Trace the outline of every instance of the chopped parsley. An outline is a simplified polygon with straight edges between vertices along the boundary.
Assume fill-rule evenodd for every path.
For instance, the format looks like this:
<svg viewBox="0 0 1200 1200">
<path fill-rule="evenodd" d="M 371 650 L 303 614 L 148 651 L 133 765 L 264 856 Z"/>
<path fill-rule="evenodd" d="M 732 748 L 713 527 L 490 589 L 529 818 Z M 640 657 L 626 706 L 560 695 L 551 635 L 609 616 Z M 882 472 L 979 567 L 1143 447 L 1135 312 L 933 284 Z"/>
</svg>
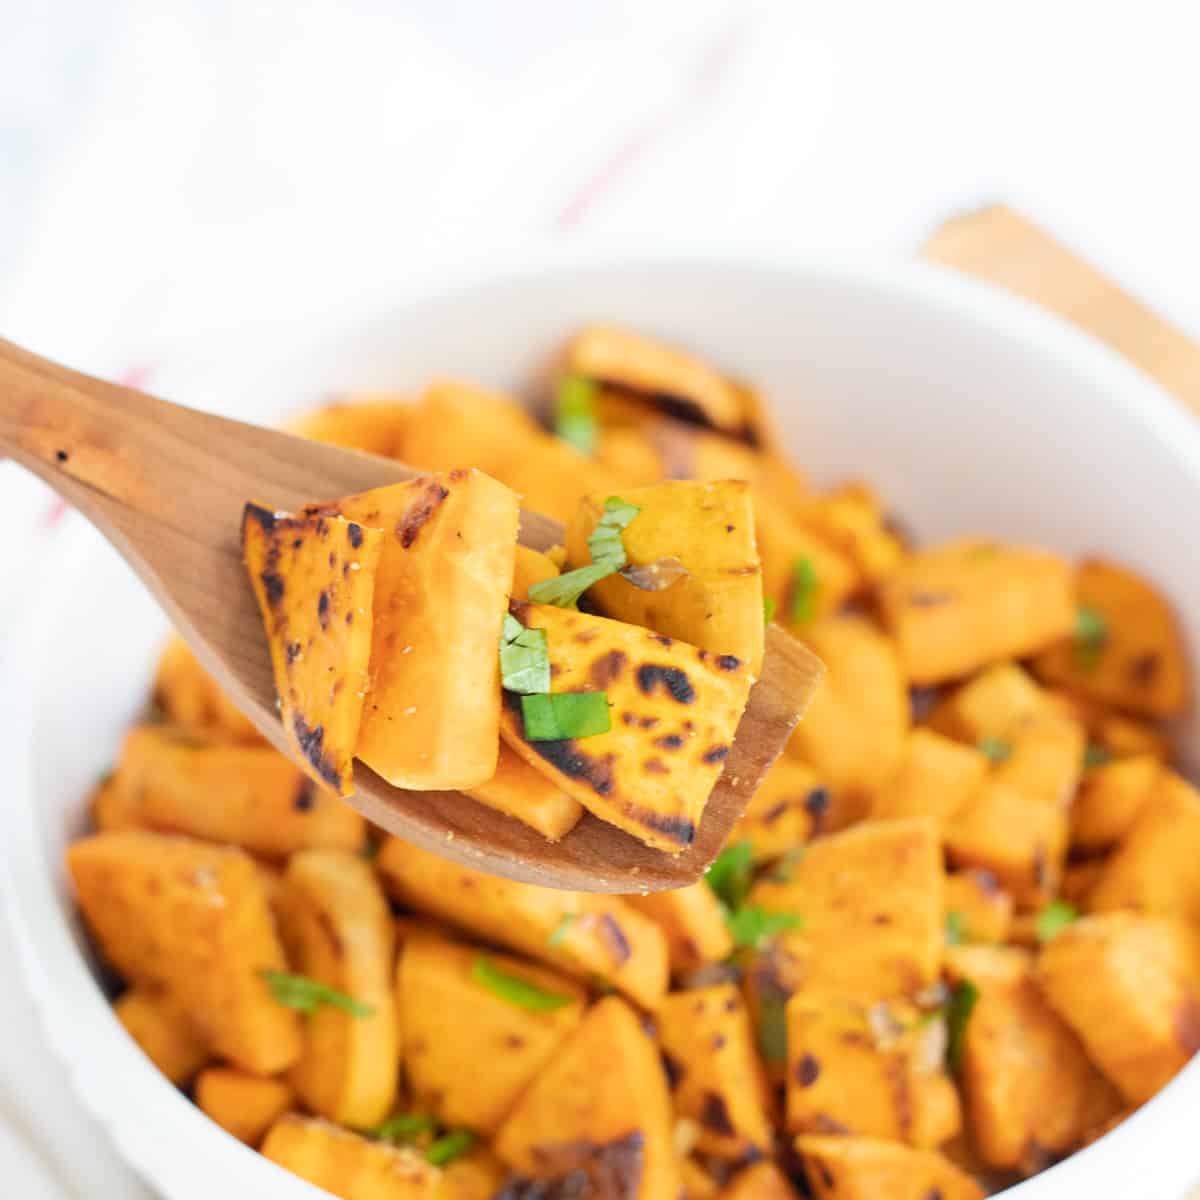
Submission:
<svg viewBox="0 0 1200 1200">
<path fill-rule="evenodd" d="M 596 582 L 622 570 L 628 562 L 621 533 L 640 512 L 640 508 L 613 495 L 606 500 L 604 512 L 588 540 L 591 562 L 565 574 L 540 581 L 530 587 L 528 595 L 531 601 L 563 607 L 574 607 L 582 593 Z"/>
<path fill-rule="evenodd" d="M 458 1130 L 438 1138 L 426 1149 L 425 1158 L 433 1166 L 442 1167 L 447 1165 L 472 1149 L 476 1141 L 476 1135 L 469 1130 Z"/>
<path fill-rule="evenodd" d="M 803 926 L 803 919 L 796 914 L 769 911 L 760 907 L 744 905 L 726 913 L 726 923 L 736 946 L 758 949 L 769 939 L 784 931 L 797 929 Z"/>
<path fill-rule="evenodd" d="M 804 556 L 797 559 L 792 566 L 788 612 L 790 623 L 797 625 L 806 625 L 812 622 L 816 614 L 816 600 L 819 587 L 819 582 L 815 568 L 810 557 Z"/>
<path fill-rule="evenodd" d="M 946 1055 L 947 1066 L 950 1072 L 957 1074 L 961 1067 L 966 1028 L 969 1019 L 979 998 L 978 988 L 970 980 L 964 979 L 956 984 L 944 1009 L 948 1035 Z"/>
<path fill-rule="evenodd" d="M 553 948 L 561 945 L 578 916 L 576 912 L 565 912 L 547 939 L 547 944 Z"/>
<path fill-rule="evenodd" d="M 504 616 L 500 653 L 501 681 L 504 689 L 521 694 L 548 693 L 550 689 L 550 668 L 546 630 L 524 627 L 511 613 Z"/>
<path fill-rule="evenodd" d="M 339 1009 L 357 1018 L 367 1018 L 374 1014 L 375 1009 L 323 983 L 303 976 L 272 970 L 264 970 L 259 973 L 267 983 L 273 999 L 280 1005 L 307 1014 L 313 1014 L 321 1005 Z"/>
<path fill-rule="evenodd" d="M 1075 665 L 1079 670 L 1086 672 L 1094 671 L 1098 665 L 1108 638 L 1108 627 L 1104 615 L 1097 609 L 1081 604 L 1076 611 L 1076 621 L 1073 642 L 1073 654 Z"/>
<path fill-rule="evenodd" d="M 705 878 L 708 885 L 728 910 L 735 910 L 741 906 L 750 889 L 753 878 L 752 842 L 740 841 L 725 847 L 705 872 Z"/>
<path fill-rule="evenodd" d="M 976 748 L 993 763 L 999 764 L 1004 762 L 1012 755 L 1012 746 L 1009 741 L 994 737 L 984 737 L 977 742 Z"/>
<path fill-rule="evenodd" d="M 763 602 L 764 625 L 769 625 L 774 619 L 777 607 L 776 601 L 774 597 L 764 597 Z"/>
<path fill-rule="evenodd" d="M 1115 756 L 1107 747 L 1094 743 L 1089 743 L 1085 749 L 1084 758 L 1084 768 L 1093 768 L 1106 765 L 1113 761 Z"/>
<path fill-rule="evenodd" d="M 438 1124 L 435 1118 L 426 1114 L 396 1114 L 369 1132 L 377 1139 L 393 1142 L 409 1141 L 422 1133 L 435 1131 Z"/>
<path fill-rule="evenodd" d="M 571 445 L 582 454 L 590 457 L 595 451 L 597 435 L 597 418 L 595 410 L 595 401 L 597 389 L 595 382 L 585 377 L 576 375 L 567 375 L 558 381 L 556 392 L 554 430 L 557 436 Z"/>
<path fill-rule="evenodd" d="M 1079 910 L 1072 904 L 1063 900 L 1054 900 L 1039 912 L 1035 920 L 1035 932 L 1039 943 L 1044 944 L 1052 940 L 1068 925 L 1077 920 L 1080 915 Z"/>
<path fill-rule="evenodd" d="M 569 1005 L 574 1001 L 572 996 L 548 990 L 501 969 L 486 957 L 480 956 L 473 962 L 471 972 L 473 980 L 501 999 L 517 1007 L 535 1012 L 549 1012 Z"/>
<path fill-rule="evenodd" d="M 528 741 L 553 741 L 586 737 L 607 732 L 612 728 L 607 692 L 585 692 L 581 693 L 545 693 L 520 696 L 524 733 Z"/>
</svg>

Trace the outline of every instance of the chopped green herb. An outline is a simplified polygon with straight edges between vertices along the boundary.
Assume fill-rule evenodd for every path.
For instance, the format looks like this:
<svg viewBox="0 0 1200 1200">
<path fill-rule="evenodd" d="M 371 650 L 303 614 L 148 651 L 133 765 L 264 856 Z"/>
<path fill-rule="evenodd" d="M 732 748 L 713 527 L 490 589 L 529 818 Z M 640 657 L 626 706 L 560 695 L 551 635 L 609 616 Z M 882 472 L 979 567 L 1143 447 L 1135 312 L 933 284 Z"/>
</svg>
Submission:
<svg viewBox="0 0 1200 1200">
<path fill-rule="evenodd" d="M 705 872 L 705 878 L 710 888 L 728 909 L 735 910 L 740 907 L 749 891 L 753 877 L 752 842 L 740 841 L 725 847 Z"/>
<path fill-rule="evenodd" d="M 425 1152 L 426 1160 L 433 1166 L 442 1167 L 447 1165 L 472 1149 L 476 1141 L 476 1135 L 468 1130 L 460 1130 L 445 1135 L 432 1143 Z"/>
<path fill-rule="evenodd" d="M 576 375 L 566 375 L 557 383 L 554 428 L 557 436 L 567 442 L 584 455 L 589 457 L 594 454 L 597 434 L 597 419 L 595 409 L 596 383 L 588 378 Z"/>
<path fill-rule="evenodd" d="M 945 922 L 945 944 L 949 946 L 958 946 L 967 940 L 967 926 L 964 914 L 958 911 L 947 911 Z"/>
<path fill-rule="evenodd" d="M 545 630 L 524 627 L 511 613 L 504 616 L 500 652 L 500 664 L 503 689 L 522 694 L 547 693 L 550 689 L 550 670 L 547 635 Z"/>
<path fill-rule="evenodd" d="M 375 1009 L 327 985 L 303 976 L 270 970 L 264 970 L 259 973 L 267 983 L 274 1000 L 281 1005 L 310 1015 L 323 1005 L 342 1010 L 357 1018 L 365 1018 L 373 1015 Z"/>
<path fill-rule="evenodd" d="M 554 947 L 561 945 L 578 916 L 576 912 L 566 912 L 562 917 L 547 939 L 548 945 Z"/>
<path fill-rule="evenodd" d="M 369 1132 L 378 1139 L 395 1142 L 411 1140 L 419 1134 L 432 1131 L 437 1128 L 436 1118 L 426 1114 L 396 1114 Z"/>
<path fill-rule="evenodd" d="M 819 581 L 812 560 L 806 556 L 798 559 L 793 563 L 791 575 L 791 588 L 789 598 L 789 621 L 795 625 L 805 625 L 812 622 L 816 613 L 815 604 L 819 587 Z"/>
<path fill-rule="evenodd" d="M 605 692 L 521 695 L 521 700 L 524 734 L 528 741 L 551 741 L 586 737 L 608 732 L 611 726 L 608 698 Z"/>
<path fill-rule="evenodd" d="M 768 878 L 776 882 L 787 883 L 793 879 L 795 866 L 805 857 L 806 847 L 798 846 L 789 850 L 777 861 L 768 874 Z"/>
<path fill-rule="evenodd" d="M 1093 768 L 1106 765 L 1114 760 L 1114 754 L 1104 746 L 1094 743 L 1089 743 L 1085 749 L 1084 760 L 1084 768 Z"/>
<path fill-rule="evenodd" d="M 764 624 L 769 625 L 774 619 L 777 607 L 776 601 L 774 597 L 764 597 L 763 604 Z"/>
<path fill-rule="evenodd" d="M 784 931 L 801 928 L 804 920 L 796 914 L 780 912 L 772 912 L 756 906 L 743 906 L 726 914 L 726 923 L 736 946 L 758 949 L 769 939 Z"/>
<path fill-rule="evenodd" d="M 1078 909 L 1072 904 L 1063 900 L 1054 900 L 1039 912 L 1035 920 L 1035 932 L 1039 943 L 1045 944 L 1053 939 L 1068 925 L 1077 920 L 1080 914 Z"/>
<path fill-rule="evenodd" d="M 1003 763 L 1012 755 L 1012 744 L 1006 740 L 994 737 L 983 737 L 977 743 L 975 747 L 993 763 Z"/>
<path fill-rule="evenodd" d="M 592 563 L 561 575 L 540 581 L 529 588 L 529 600 L 561 607 L 574 607 L 584 591 L 600 580 L 620 571 L 627 564 L 627 556 L 620 534 L 640 512 L 640 508 L 614 496 L 606 500 L 604 513 L 588 540 Z"/>
<path fill-rule="evenodd" d="M 969 980 L 963 979 L 955 986 L 945 1007 L 945 1013 L 948 1035 L 946 1057 L 947 1066 L 950 1072 L 957 1074 L 961 1067 L 964 1042 L 967 1023 L 979 998 L 978 988 Z"/>
<path fill-rule="evenodd" d="M 472 979 L 498 997 L 517 1007 L 536 1012 L 549 1012 L 566 1006 L 574 1002 L 571 996 L 549 991 L 501 969 L 486 957 L 481 956 L 472 963 Z"/>
<path fill-rule="evenodd" d="M 758 1036 L 758 1046 L 760 1054 L 764 1061 L 772 1063 L 784 1063 L 787 1058 L 787 1038 L 786 997 L 780 996 L 772 992 L 765 992 L 760 995 L 758 1006 L 759 1013 Z"/>
<path fill-rule="evenodd" d="M 1108 638 L 1107 622 L 1103 614 L 1093 607 L 1081 605 L 1077 608 L 1073 647 L 1075 665 L 1079 670 L 1087 672 L 1093 671 L 1098 665 Z"/>
</svg>

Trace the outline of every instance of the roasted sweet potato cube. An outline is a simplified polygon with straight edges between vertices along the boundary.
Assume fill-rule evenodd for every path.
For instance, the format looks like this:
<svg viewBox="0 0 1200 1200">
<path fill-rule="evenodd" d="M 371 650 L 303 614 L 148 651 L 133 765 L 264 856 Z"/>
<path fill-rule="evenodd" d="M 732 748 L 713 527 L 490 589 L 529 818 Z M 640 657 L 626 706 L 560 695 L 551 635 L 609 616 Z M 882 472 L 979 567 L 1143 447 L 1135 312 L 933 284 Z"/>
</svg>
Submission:
<svg viewBox="0 0 1200 1200">
<path fill-rule="evenodd" d="M 718 655 L 730 655 L 748 664 L 752 676 L 760 674 L 764 642 L 762 574 L 755 541 L 750 485 L 741 479 L 707 483 L 675 481 L 622 491 L 620 498 L 640 510 L 621 534 L 628 564 L 625 571 L 597 582 L 588 593 L 606 614 L 681 640 Z M 585 497 L 567 531 L 568 566 L 579 567 L 592 562 L 588 542 L 604 513 L 605 495 Z M 669 568 L 686 572 L 678 578 L 666 573 Z"/>
<path fill-rule="evenodd" d="M 276 1003 L 261 975 L 264 970 L 285 970 L 283 953 L 254 861 L 244 851 L 140 830 L 98 834 L 76 842 L 67 850 L 67 864 L 83 915 L 107 959 L 130 982 L 159 992 L 180 1011 L 210 1051 L 247 1070 L 267 1074 L 280 1071 L 296 1060 L 302 1047 L 298 1015 Z"/>
<path fill-rule="evenodd" d="M 952 982 L 971 981 L 979 996 L 963 1029 L 961 1079 L 974 1144 L 988 1166 L 1031 1173 L 1079 1145 L 1089 1130 L 1119 1108 L 1116 1096 L 1089 1061 L 1080 1040 L 1047 1004 L 1034 981 L 1031 954 L 1011 947 L 962 946 L 946 949 L 946 966 Z"/>
<path fill-rule="evenodd" d="M 887 528 L 884 513 L 877 497 L 870 487 L 861 483 L 850 483 L 841 486 L 814 500 L 805 510 L 804 519 L 814 530 L 848 557 L 854 564 L 861 578 L 868 584 L 874 584 L 896 567 L 904 555 L 904 547 L 899 538 Z"/>
<path fill-rule="evenodd" d="M 735 386 L 712 367 L 693 355 L 648 337 L 612 326 L 592 326 L 575 335 L 566 348 L 564 366 L 571 373 L 647 397 L 698 422 L 733 433 L 741 433 L 746 422 L 743 403 Z"/>
<path fill-rule="evenodd" d="M 528 1084 L 549 1064 L 561 1043 L 578 1024 L 587 1001 L 583 987 L 548 969 L 442 938 L 416 937 L 406 941 L 398 967 L 397 990 L 401 1026 L 404 1031 L 404 1068 L 411 1094 L 420 1111 L 432 1113 L 450 1127 L 465 1126 L 491 1135 L 499 1126 Z M 556 1008 L 532 1009 L 490 989 L 477 975 L 481 964 L 537 989 Z"/>
<path fill-rule="evenodd" d="M 282 1079 L 257 1076 L 235 1069 L 214 1067 L 201 1072 L 196 1081 L 194 1094 L 196 1103 L 211 1119 L 244 1143 L 257 1147 L 270 1128 L 293 1106 L 293 1091 Z"/>
<path fill-rule="evenodd" d="M 755 488 L 753 496 L 757 545 L 761 562 L 764 597 L 775 604 L 775 620 L 797 635 L 804 636 L 812 623 L 837 611 L 859 586 L 861 578 L 850 559 L 778 505 L 765 489 Z"/>
<path fill-rule="evenodd" d="M 673 1093 L 676 1114 L 696 1122 L 699 1130 L 695 1148 L 703 1154 L 734 1161 L 769 1153 L 773 1140 L 767 1108 L 766 1081 L 755 1050 L 753 1030 L 745 1005 L 734 983 L 727 983 L 668 994 L 658 1013 L 659 1039 Z"/>
<path fill-rule="evenodd" d="M 986 757 L 972 746 L 967 746 L 926 728 L 916 728 L 909 733 L 897 770 L 873 793 L 870 814 L 875 819 L 884 819 L 928 815 L 941 823 L 952 818 L 966 803 L 985 778 L 989 765 Z"/>
<path fill-rule="evenodd" d="M 753 1163 L 741 1169 L 720 1193 L 721 1200 L 795 1200 L 796 1192 L 779 1167 L 773 1161 L 766 1160 Z"/>
<path fill-rule="evenodd" d="M 1049 1004 L 1079 1036 L 1092 1059 L 1119 1090 L 1126 1103 L 1139 1106 L 1166 1085 L 1200 1048 L 1200 969 L 1196 932 L 1178 919 L 1119 912 L 1084 917 L 1064 928 L 1040 951 L 1035 975 Z"/>
<path fill-rule="evenodd" d="M 896 639 L 906 674 L 915 685 L 930 685 L 961 677 L 991 663 L 1036 652 L 1068 634 L 1073 627 L 1075 612 L 1069 566 L 1061 559 L 1044 551 L 965 538 L 924 549 L 903 560 L 879 585 L 878 601 L 886 625 Z"/>
<path fill-rule="evenodd" d="M 525 1092 L 494 1138 L 493 1147 L 499 1158 L 520 1175 L 552 1181 L 580 1171 L 598 1193 L 620 1195 L 630 1200 L 677 1200 L 679 1181 L 675 1152 L 671 1139 L 672 1113 L 666 1081 L 656 1045 L 635 1013 L 623 999 L 609 996 L 596 1003 Z"/>
<path fill-rule="evenodd" d="M 1069 808 L 1082 773 L 1086 738 L 1083 726 L 1072 718 L 1056 714 L 1031 719 L 1016 726 L 1005 740 L 991 745 L 1001 755 L 991 775 L 994 780 L 1050 807 L 1065 811 Z"/>
<path fill-rule="evenodd" d="M 962 1124 L 952 1083 L 944 1075 L 945 1027 L 935 1020 L 917 1025 L 915 1015 L 904 1011 L 907 1006 L 878 1003 L 869 1009 L 801 988 L 788 1002 L 787 1128 L 793 1132 L 858 1134 L 934 1147 L 954 1136 Z"/>
<path fill-rule="evenodd" d="M 140 987 L 133 987 L 124 993 L 113 1005 L 114 1012 L 126 1030 L 154 1065 L 174 1084 L 184 1086 L 209 1059 L 209 1051 L 179 1007 L 169 1003 L 159 994 Z"/>
<path fill-rule="evenodd" d="M 1186 780 L 1166 770 L 1123 841 L 1111 854 L 1089 894 L 1089 908 L 1095 912 L 1126 908 L 1200 922 L 1200 795 Z"/>
<path fill-rule="evenodd" d="M 546 630 L 553 692 L 562 693 L 601 691 L 607 695 L 611 729 L 585 738 L 536 741 L 527 739 L 519 697 L 506 692 L 501 732 L 510 746 L 596 815 L 657 849 L 675 853 L 690 844 L 711 790 L 722 771 L 753 681 L 746 663 L 729 655 L 717 655 L 631 625 L 551 605 L 514 602 L 509 609 L 522 626 Z"/>
<path fill-rule="evenodd" d="M 488 781 L 465 790 L 471 797 L 528 825 L 551 841 L 558 841 L 577 824 L 583 812 L 583 806 L 549 777 L 528 763 L 506 744 L 501 742 L 495 774 Z"/>
<path fill-rule="evenodd" d="M 707 883 L 703 880 L 685 887 L 642 895 L 632 894 L 624 897 L 626 903 L 652 920 L 662 930 L 667 942 L 670 965 L 673 971 L 682 973 L 695 970 L 708 963 L 720 962 L 733 952 L 734 946 L 720 903 Z"/>
<path fill-rule="evenodd" d="M 1182 636 L 1170 606 L 1157 588 L 1127 568 L 1101 560 L 1089 560 L 1080 565 L 1074 580 L 1076 600 L 1083 615 L 1073 637 L 1068 629 L 1063 638 L 1036 658 L 1035 668 L 1042 678 L 1118 708 L 1158 717 L 1176 715 L 1186 707 L 1190 692 L 1190 672 Z"/>
<path fill-rule="evenodd" d="M 800 847 L 823 829 L 830 807 L 830 796 L 814 767 L 786 754 L 780 757 L 769 769 L 753 796 L 749 805 L 729 836 L 728 845 L 749 840 L 755 862 L 761 862 L 779 858 Z"/>
<path fill-rule="evenodd" d="M 368 665 L 371 653 L 373 593 L 383 536 L 378 530 L 325 515 L 290 517 L 247 503 L 242 522 L 243 556 L 264 622 L 285 734 L 298 760 L 316 782 L 340 794 L 352 792 L 352 767 L 368 683 Z"/>
<path fill-rule="evenodd" d="M 213 679 L 202 667 L 186 643 L 179 636 L 171 636 L 161 655 L 154 682 L 154 701 L 169 721 L 196 735 L 217 740 L 253 743 L 266 741 L 255 726 L 224 694 Z"/>
<path fill-rule="evenodd" d="M 751 891 L 750 902 L 770 910 L 796 913 L 804 921 L 803 930 L 782 934 L 780 941 L 803 948 L 808 964 L 807 987 L 865 1005 L 912 993 L 933 983 L 937 977 L 944 943 L 943 872 L 937 827 L 930 817 L 868 823 L 812 842 L 803 857 L 791 869 L 789 881 L 764 878 Z"/>
<path fill-rule="evenodd" d="M 1004 740 L 1016 728 L 1025 723 L 1058 712 L 1052 697 L 1020 666 L 1006 662 L 987 667 L 953 691 L 936 706 L 929 719 L 929 726 L 943 735 L 973 744 L 990 739 Z"/>
<path fill-rule="evenodd" d="M 821 621 L 804 633 L 803 639 L 825 664 L 827 672 L 790 740 L 787 751 L 814 766 L 831 790 L 833 807 L 826 821 L 836 829 L 865 814 L 877 789 L 894 775 L 904 756 L 910 717 L 908 692 L 893 644 L 862 616 L 837 616 Z"/>
<path fill-rule="evenodd" d="M 983 1200 L 985 1193 L 977 1182 L 937 1151 L 918 1149 L 894 1142 L 871 1138 L 804 1135 L 796 1138 L 796 1146 L 802 1157 L 806 1175 L 816 1200 L 934 1200 Z"/>
<path fill-rule="evenodd" d="M 309 850 L 291 856 L 275 908 L 292 971 L 335 990 L 363 1007 L 351 1012 L 340 1006 L 322 1004 L 306 1018 L 303 1054 L 290 1073 L 290 1081 L 307 1109 L 342 1124 L 369 1128 L 390 1114 L 396 1091 L 400 1055 L 394 989 L 394 930 L 386 899 L 370 865 L 357 855 L 343 851 Z"/>
<path fill-rule="evenodd" d="M 284 1116 L 271 1127 L 261 1147 L 262 1154 L 295 1175 L 343 1200 L 439 1200 L 440 1174 L 417 1150 L 368 1139 L 326 1121 L 290 1114 Z"/>
<path fill-rule="evenodd" d="M 1119 758 L 1086 771 L 1071 809 L 1071 839 L 1073 846 L 1086 853 L 1104 851 L 1121 841 L 1131 830 L 1157 788 L 1162 771 L 1160 761 L 1149 753 Z"/>
<path fill-rule="evenodd" d="M 312 440 L 387 457 L 403 457 L 400 450 L 414 412 L 412 403 L 401 398 L 372 394 L 364 394 L 322 406 L 303 415 L 292 423 L 293 432 Z"/>
<path fill-rule="evenodd" d="M 1001 887 L 997 878 L 985 869 L 969 869 L 947 874 L 945 882 L 944 902 L 947 915 L 947 931 L 954 930 L 954 935 L 966 942 L 1002 943 L 1007 940 L 1013 917 L 1013 898 Z"/>
<path fill-rule="evenodd" d="M 261 855 L 279 859 L 301 849 L 318 847 L 356 849 L 363 845 L 366 824 L 360 814 L 325 788 L 316 786 L 282 754 L 267 746 L 198 742 L 170 725 L 135 726 L 125 737 L 117 779 L 141 826 L 239 846 Z"/>
<path fill-rule="evenodd" d="M 622 991 L 646 1009 L 656 1009 L 667 989 L 668 968 L 666 938 L 655 923 L 614 896 L 563 891 L 498 878 L 461 866 L 392 837 L 386 841 L 376 861 L 386 888 L 399 900 L 422 913 L 432 915 L 496 943 L 541 960 L 584 980 L 600 979 Z"/>
<path fill-rule="evenodd" d="M 385 531 L 376 579 L 370 672 L 372 681 L 357 745 L 357 755 L 390 783 L 408 789 L 465 789 L 488 781 L 496 772 L 499 723 L 499 645 L 504 606 L 513 578 L 518 512 L 517 494 L 477 470 L 460 469 L 383 488 L 314 508 L 314 512 L 342 515 L 361 526 Z"/>
</svg>

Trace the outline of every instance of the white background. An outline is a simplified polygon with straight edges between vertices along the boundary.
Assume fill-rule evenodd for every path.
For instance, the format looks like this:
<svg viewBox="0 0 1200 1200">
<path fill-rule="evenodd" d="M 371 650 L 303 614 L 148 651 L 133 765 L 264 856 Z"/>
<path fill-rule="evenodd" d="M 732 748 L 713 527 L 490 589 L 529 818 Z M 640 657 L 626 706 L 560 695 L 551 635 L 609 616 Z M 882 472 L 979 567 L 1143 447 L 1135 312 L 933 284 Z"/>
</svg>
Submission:
<svg viewBox="0 0 1200 1200">
<path fill-rule="evenodd" d="M 0 0 L 0 335 L 108 375 L 216 356 L 229 332 L 336 315 L 375 296 L 394 296 L 432 263 L 461 260 L 473 247 L 596 234 L 768 240 L 783 249 L 861 256 L 905 256 L 948 215 L 997 200 L 1021 208 L 1194 335 L 1200 336 L 1197 8 L 1194 2 L 1029 2 L 630 0 Z M 44 1194 L 21 1171 L 27 1145 L 65 1196 L 124 1199 L 141 1196 L 71 1104 L 61 1072 L 48 1059 L 12 972 L 6 931 L 0 930 L 0 1192 L 33 1200 Z M 12 542 L 35 552 L 48 498 L 9 467 L 0 467 L 0 493 Z"/>
</svg>

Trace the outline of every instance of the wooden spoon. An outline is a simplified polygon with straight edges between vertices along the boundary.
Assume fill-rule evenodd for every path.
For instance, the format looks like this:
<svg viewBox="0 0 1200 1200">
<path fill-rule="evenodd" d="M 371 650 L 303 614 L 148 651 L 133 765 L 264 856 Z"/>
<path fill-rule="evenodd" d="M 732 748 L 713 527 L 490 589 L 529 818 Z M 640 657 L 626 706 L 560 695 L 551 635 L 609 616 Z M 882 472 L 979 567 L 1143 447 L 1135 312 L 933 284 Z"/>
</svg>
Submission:
<svg viewBox="0 0 1200 1200">
<path fill-rule="evenodd" d="M 70 370 L 0 340 L 0 450 L 39 476 L 92 521 L 145 582 L 208 671 L 276 748 L 290 754 L 281 727 L 264 631 L 241 556 L 240 527 L 243 504 L 252 498 L 286 511 L 420 475 L 401 463 L 198 412 Z M 675 857 L 653 849 L 589 814 L 559 843 L 551 843 L 526 826 L 457 792 L 419 792 L 396 789 L 359 763 L 353 803 L 369 820 L 407 841 L 482 871 L 546 886 L 585 891 L 635 892 L 675 888 L 696 881 L 716 854 L 802 712 L 823 668 L 811 653 L 776 627 L 769 628 L 763 674 L 754 687 L 723 774 L 708 802 L 693 845 Z M 562 541 L 562 526 L 536 513 L 522 512 L 521 541 L 540 550 Z"/>
</svg>

